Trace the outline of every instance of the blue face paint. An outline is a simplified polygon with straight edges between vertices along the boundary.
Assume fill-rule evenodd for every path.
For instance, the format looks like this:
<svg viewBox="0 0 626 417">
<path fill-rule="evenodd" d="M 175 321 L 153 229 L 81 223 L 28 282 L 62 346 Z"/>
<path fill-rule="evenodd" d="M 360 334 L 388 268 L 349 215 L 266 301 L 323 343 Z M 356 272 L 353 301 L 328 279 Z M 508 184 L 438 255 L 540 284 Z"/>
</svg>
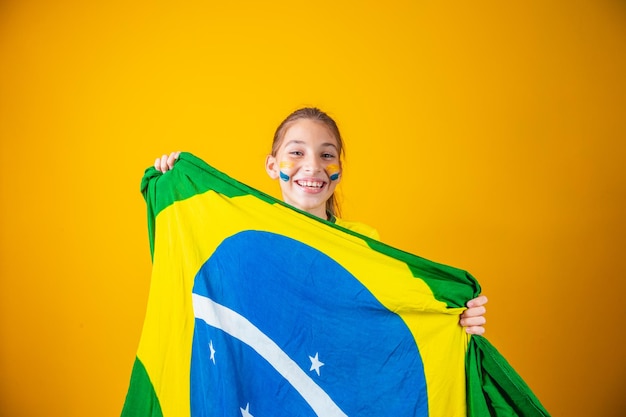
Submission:
<svg viewBox="0 0 626 417">
<path fill-rule="evenodd" d="M 280 179 L 286 182 L 287 181 L 290 179 L 289 175 L 285 174 L 284 172 L 280 171 L 279 173 Z"/>
</svg>

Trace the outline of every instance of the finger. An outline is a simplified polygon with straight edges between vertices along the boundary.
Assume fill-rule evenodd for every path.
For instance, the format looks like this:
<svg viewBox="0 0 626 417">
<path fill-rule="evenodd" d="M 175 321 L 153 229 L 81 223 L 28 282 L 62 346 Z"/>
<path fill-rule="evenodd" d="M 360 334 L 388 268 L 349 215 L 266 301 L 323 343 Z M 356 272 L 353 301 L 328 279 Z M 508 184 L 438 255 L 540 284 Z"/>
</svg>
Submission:
<svg viewBox="0 0 626 417">
<path fill-rule="evenodd" d="M 482 295 L 480 296 L 468 301 L 465 305 L 469 308 L 482 306 L 488 302 L 488 298 L 486 296 Z"/>
<path fill-rule="evenodd" d="M 164 172 L 164 170 L 162 162 L 165 155 L 156 158 L 154 166 L 155 168 L 156 169 L 161 172 Z"/>
<path fill-rule="evenodd" d="M 169 167 L 167 164 L 167 155 L 163 155 L 162 157 L 161 155 L 161 160 L 160 165 L 161 163 L 161 172 L 165 172 L 169 171 L 170 168 Z"/>
<path fill-rule="evenodd" d="M 478 317 L 463 317 L 459 320 L 459 324 L 463 327 L 485 326 L 486 322 L 486 318 L 484 316 L 480 316 Z"/>
<path fill-rule="evenodd" d="M 466 309 L 461 315 L 461 317 L 473 317 L 482 316 L 486 314 L 486 309 L 483 305 L 479 307 L 474 307 Z"/>
<path fill-rule="evenodd" d="M 481 326 L 472 326 L 470 327 L 465 327 L 465 329 L 466 333 L 476 335 L 483 335 L 485 332 L 485 328 Z"/>
<path fill-rule="evenodd" d="M 173 168 L 174 164 L 178 158 L 180 154 L 180 152 L 172 152 L 167 159 L 166 163 L 167 163 L 168 168 L 171 169 Z"/>
<path fill-rule="evenodd" d="M 168 155 L 162 155 L 162 156 L 156 159 L 155 162 L 155 168 L 159 171 L 163 173 L 170 169 L 169 168 L 167 164 Z"/>
</svg>

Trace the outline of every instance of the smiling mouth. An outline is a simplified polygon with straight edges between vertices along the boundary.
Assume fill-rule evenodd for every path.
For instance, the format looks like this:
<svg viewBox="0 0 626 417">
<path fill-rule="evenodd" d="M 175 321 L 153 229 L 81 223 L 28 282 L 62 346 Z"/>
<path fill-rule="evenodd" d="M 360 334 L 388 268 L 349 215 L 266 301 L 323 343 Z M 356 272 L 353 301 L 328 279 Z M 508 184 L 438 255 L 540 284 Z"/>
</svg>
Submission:
<svg viewBox="0 0 626 417">
<path fill-rule="evenodd" d="M 323 181 L 300 180 L 298 180 L 296 181 L 295 181 L 299 186 L 309 188 L 315 189 L 319 189 L 323 187 L 326 183 Z"/>
</svg>

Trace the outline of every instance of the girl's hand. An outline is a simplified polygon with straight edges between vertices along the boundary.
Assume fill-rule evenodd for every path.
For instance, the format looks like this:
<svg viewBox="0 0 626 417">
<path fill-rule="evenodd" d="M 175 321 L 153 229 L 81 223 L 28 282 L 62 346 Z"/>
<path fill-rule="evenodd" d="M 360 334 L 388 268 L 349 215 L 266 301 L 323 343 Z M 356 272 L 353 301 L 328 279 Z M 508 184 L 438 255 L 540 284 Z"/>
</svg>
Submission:
<svg viewBox="0 0 626 417">
<path fill-rule="evenodd" d="M 168 170 L 172 169 L 181 152 L 179 151 L 177 152 L 173 152 L 169 155 L 164 155 L 160 157 L 156 158 L 154 166 L 157 170 L 163 173 L 167 172 Z"/>
<path fill-rule="evenodd" d="M 485 333 L 484 325 L 486 321 L 485 317 L 486 309 L 484 306 L 488 301 L 487 297 L 483 295 L 471 300 L 466 303 L 467 309 L 461 314 L 459 324 L 464 327 L 466 332 L 469 334 L 474 334 L 481 335 Z"/>
</svg>

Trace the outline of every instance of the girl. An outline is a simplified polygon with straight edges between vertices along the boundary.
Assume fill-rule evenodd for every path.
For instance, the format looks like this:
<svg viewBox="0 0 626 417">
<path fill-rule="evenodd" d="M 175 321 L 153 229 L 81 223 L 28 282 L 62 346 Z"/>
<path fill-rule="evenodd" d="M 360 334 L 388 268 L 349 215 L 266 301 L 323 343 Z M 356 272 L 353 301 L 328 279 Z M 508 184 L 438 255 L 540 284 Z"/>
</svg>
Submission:
<svg viewBox="0 0 626 417">
<path fill-rule="evenodd" d="M 284 202 L 299 209 L 369 237 L 379 239 L 377 231 L 369 226 L 359 223 L 345 221 L 338 217 L 340 213 L 334 191 L 341 178 L 341 173 L 343 154 L 343 143 L 338 127 L 332 118 L 317 108 L 302 108 L 289 115 L 278 127 L 274 136 L 271 153 L 266 158 L 265 167 L 269 176 L 279 182 Z M 470 334 L 484 334 L 484 329 L 487 298 L 483 295 L 467 302 L 467 309 L 461 314 L 459 323 Z M 172 168 L 180 153 L 174 152 L 156 159 L 154 167 L 161 172 L 165 172 Z"/>
</svg>

